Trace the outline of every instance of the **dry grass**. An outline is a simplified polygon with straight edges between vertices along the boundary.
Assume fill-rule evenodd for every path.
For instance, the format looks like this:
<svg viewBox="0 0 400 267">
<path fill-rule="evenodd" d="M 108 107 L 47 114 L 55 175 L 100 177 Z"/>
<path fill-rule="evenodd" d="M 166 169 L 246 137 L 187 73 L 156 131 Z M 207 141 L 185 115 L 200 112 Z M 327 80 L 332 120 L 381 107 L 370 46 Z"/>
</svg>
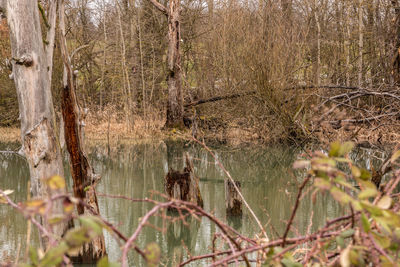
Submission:
<svg viewBox="0 0 400 267">
<path fill-rule="evenodd" d="M 0 127 L 0 142 L 20 142 L 20 130 L 19 128 L 9 127 Z"/>
<path fill-rule="evenodd" d="M 111 146 L 123 143 L 133 143 L 154 142 L 155 139 L 177 138 L 191 140 L 191 129 L 185 131 L 165 130 L 163 128 L 165 122 L 164 115 L 158 112 L 149 112 L 145 121 L 142 117 L 136 115 L 132 116 L 133 127 L 128 128 L 123 117 L 117 111 L 110 108 L 104 111 L 93 114 L 88 114 L 85 120 L 85 134 L 87 138 L 86 144 L 106 143 L 109 141 Z M 339 129 L 334 129 L 332 125 L 328 123 L 322 123 L 313 131 L 312 135 L 317 143 L 321 143 L 326 144 L 336 140 L 343 141 L 352 141 L 358 144 L 369 144 L 381 146 L 392 146 L 398 144 L 400 139 L 400 123 L 398 126 L 394 120 L 382 121 L 378 122 L 372 122 L 371 124 L 347 125 L 343 124 Z M 276 129 L 260 128 L 244 128 L 232 123 L 225 128 L 212 131 L 202 129 L 198 131 L 199 139 L 203 138 L 210 141 L 214 141 L 232 146 L 237 146 L 245 144 L 268 144 L 272 142 L 278 142 Z M 0 142 L 20 142 L 20 129 L 13 127 L 0 127 Z"/>
</svg>

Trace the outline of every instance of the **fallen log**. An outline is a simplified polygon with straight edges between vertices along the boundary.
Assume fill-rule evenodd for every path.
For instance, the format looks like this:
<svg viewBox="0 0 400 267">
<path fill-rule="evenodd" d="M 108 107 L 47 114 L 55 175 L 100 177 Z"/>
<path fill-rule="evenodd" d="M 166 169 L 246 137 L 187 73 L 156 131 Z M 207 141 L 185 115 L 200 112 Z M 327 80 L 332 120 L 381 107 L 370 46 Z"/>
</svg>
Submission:
<svg viewBox="0 0 400 267">
<path fill-rule="evenodd" d="M 171 168 L 165 177 L 165 190 L 167 194 L 170 198 L 191 202 L 203 208 L 203 201 L 199 187 L 199 179 L 194 173 L 193 164 L 188 155 L 186 153 L 186 165 L 183 172 L 177 171 Z"/>
<path fill-rule="evenodd" d="M 251 91 L 249 92 L 241 93 L 229 95 L 212 97 L 207 99 L 201 99 L 184 105 L 185 108 L 190 107 L 196 106 L 201 104 L 219 101 L 224 100 L 232 99 L 237 98 L 244 96 L 254 95 L 257 92 L 255 91 Z"/>
</svg>

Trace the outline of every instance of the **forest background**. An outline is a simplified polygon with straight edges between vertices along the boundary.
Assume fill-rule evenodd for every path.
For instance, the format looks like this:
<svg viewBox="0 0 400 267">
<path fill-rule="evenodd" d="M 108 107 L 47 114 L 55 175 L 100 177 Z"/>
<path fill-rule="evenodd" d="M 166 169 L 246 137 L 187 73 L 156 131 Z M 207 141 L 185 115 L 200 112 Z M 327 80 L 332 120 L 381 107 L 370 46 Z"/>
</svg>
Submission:
<svg viewBox="0 0 400 267">
<path fill-rule="evenodd" d="M 66 2 L 66 32 L 76 83 L 76 93 L 85 118 L 86 129 L 88 137 L 117 139 L 127 137 L 146 137 L 169 134 L 177 131 L 230 143 L 287 141 L 299 143 L 307 139 L 326 141 L 341 139 L 373 143 L 394 143 L 397 139 L 400 95 L 397 86 L 400 81 L 400 11 L 398 0 L 283 0 L 279 1 L 185 0 L 180 3 L 180 68 L 184 110 L 183 119 L 188 130 L 175 127 L 164 130 L 168 92 L 168 19 L 150 1 L 118 0 L 78 0 Z M 4 18 L 0 25 L 0 122 L 2 135 L 18 139 L 19 114 L 17 96 L 10 69 L 11 53 L 7 23 Z M 54 59 L 52 91 L 56 113 L 60 116 L 63 64 L 60 49 L 56 43 Z M 40 1 L 43 11 L 46 13 L 47 1 Z M 167 1 L 160 1 L 164 6 L 168 6 Z"/>
</svg>

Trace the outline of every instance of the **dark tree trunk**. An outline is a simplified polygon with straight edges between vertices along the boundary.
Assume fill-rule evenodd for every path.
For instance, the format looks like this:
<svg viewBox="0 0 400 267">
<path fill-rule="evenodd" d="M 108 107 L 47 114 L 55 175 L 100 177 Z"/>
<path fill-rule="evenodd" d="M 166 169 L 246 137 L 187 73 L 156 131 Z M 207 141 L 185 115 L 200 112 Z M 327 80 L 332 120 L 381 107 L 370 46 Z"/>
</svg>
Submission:
<svg viewBox="0 0 400 267">
<path fill-rule="evenodd" d="M 97 180 L 84 151 L 80 124 L 78 103 L 76 98 L 74 86 L 72 70 L 66 45 L 64 17 L 64 5 L 63 0 L 59 0 L 60 6 L 59 16 L 60 18 L 60 42 L 61 52 L 64 63 L 64 86 L 62 92 L 62 111 L 64 123 L 64 129 L 66 146 L 70 156 L 71 175 L 73 180 L 73 188 L 75 197 L 82 199 L 90 208 L 82 206 L 80 203 L 77 207 L 78 214 L 99 214 L 99 206 L 94 188 L 96 184 Z M 96 238 L 90 243 L 84 245 L 78 255 L 72 258 L 75 262 L 86 263 L 95 263 L 106 254 L 104 237 L 102 236 Z"/>
</svg>

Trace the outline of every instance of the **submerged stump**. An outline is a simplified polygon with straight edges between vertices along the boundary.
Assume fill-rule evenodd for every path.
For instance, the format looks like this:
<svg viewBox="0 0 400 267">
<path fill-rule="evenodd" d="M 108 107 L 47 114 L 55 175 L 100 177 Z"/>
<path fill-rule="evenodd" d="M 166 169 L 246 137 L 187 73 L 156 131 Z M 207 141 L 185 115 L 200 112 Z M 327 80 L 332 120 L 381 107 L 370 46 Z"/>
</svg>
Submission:
<svg viewBox="0 0 400 267">
<path fill-rule="evenodd" d="M 186 155 L 186 165 L 182 172 L 171 169 L 169 171 L 165 177 L 165 190 L 168 196 L 172 198 L 184 201 L 192 202 L 201 207 L 203 207 L 203 200 L 200 192 L 199 185 L 199 179 L 194 173 L 193 164 L 187 153 Z"/>
<path fill-rule="evenodd" d="M 228 216 L 242 216 L 242 200 L 238 193 L 233 184 L 229 179 L 225 179 L 224 183 L 225 189 L 225 196 L 226 212 Z M 235 181 L 236 186 L 240 191 L 241 185 L 240 181 Z"/>
</svg>

